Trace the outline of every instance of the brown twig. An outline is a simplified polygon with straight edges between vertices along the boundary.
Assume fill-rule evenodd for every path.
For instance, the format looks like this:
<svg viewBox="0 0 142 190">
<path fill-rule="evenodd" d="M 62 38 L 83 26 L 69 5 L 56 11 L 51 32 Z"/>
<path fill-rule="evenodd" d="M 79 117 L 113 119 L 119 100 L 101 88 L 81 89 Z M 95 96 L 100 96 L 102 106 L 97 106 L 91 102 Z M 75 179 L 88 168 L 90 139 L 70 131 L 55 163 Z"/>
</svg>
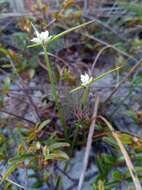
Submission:
<svg viewBox="0 0 142 190">
<path fill-rule="evenodd" d="M 15 114 L 7 111 L 5 110 L 0 110 L 1 113 L 4 113 L 12 116 L 20 120 L 22 120 L 32 124 L 32 125 L 36 125 L 35 124 L 34 122 L 23 117 Z"/>
<path fill-rule="evenodd" d="M 85 176 L 85 172 L 88 164 L 89 156 L 90 152 L 93 139 L 93 136 L 95 127 L 97 114 L 98 110 L 99 102 L 99 96 L 97 96 L 96 99 L 94 109 L 93 115 L 92 117 L 93 119 L 91 123 L 88 135 L 86 149 L 84 158 L 82 171 L 81 174 L 78 185 L 78 190 L 81 190 L 84 180 Z"/>
<path fill-rule="evenodd" d="M 71 181 L 76 184 L 77 184 L 78 180 L 79 179 L 75 179 L 68 175 L 65 171 L 60 168 L 61 167 L 56 166 L 57 170 L 63 174 L 65 176 Z"/>
</svg>

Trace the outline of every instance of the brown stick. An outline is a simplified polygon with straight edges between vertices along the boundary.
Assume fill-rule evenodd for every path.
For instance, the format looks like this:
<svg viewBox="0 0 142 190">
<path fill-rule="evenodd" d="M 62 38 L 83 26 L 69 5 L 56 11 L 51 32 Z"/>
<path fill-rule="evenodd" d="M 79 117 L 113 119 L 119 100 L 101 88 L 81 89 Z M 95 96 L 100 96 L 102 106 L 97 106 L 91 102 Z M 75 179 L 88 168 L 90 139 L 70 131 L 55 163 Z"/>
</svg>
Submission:
<svg viewBox="0 0 142 190">
<path fill-rule="evenodd" d="M 82 171 L 81 174 L 78 185 L 78 190 L 81 190 L 84 180 L 85 176 L 85 172 L 88 164 L 89 156 L 90 152 L 93 139 L 93 136 L 95 127 L 97 114 L 98 110 L 99 100 L 99 96 L 97 96 L 96 98 L 95 107 L 94 105 L 94 110 L 92 118 L 93 118 L 91 123 L 88 136 L 87 141 L 86 149 L 84 158 Z"/>
</svg>

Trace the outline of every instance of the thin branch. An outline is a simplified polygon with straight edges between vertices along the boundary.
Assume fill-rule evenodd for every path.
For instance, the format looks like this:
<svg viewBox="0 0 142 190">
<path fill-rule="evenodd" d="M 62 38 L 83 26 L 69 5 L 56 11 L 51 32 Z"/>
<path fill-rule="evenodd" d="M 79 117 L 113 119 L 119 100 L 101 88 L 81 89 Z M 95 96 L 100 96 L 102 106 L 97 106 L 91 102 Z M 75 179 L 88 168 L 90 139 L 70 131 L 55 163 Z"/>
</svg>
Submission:
<svg viewBox="0 0 142 190">
<path fill-rule="evenodd" d="M 56 166 L 57 170 L 59 171 L 71 181 L 72 181 L 72 182 L 77 184 L 78 180 L 79 179 L 75 179 L 69 176 L 65 171 L 60 168 L 61 167 Z"/>
<path fill-rule="evenodd" d="M 93 139 L 93 136 L 95 127 L 97 114 L 98 110 L 99 100 L 99 96 L 97 96 L 96 99 L 95 103 L 94 110 L 92 118 L 92 120 L 89 131 L 87 141 L 86 149 L 84 158 L 82 171 L 81 174 L 78 185 L 78 190 L 81 190 L 82 189 L 83 181 L 84 183 L 85 173 L 87 168 L 89 157 L 90 152 Z"/>
<path fill-rule="evenodd" d="M 33 125 L 35 125 L 35 123 L 34 122 L 23 117 L 15 114 L 7 111 L 5 110 L 0 110 L 1 113 L 4 113 L 12 116 L 20 120 L 26 121 L 27 122 Z"/>
</svg>

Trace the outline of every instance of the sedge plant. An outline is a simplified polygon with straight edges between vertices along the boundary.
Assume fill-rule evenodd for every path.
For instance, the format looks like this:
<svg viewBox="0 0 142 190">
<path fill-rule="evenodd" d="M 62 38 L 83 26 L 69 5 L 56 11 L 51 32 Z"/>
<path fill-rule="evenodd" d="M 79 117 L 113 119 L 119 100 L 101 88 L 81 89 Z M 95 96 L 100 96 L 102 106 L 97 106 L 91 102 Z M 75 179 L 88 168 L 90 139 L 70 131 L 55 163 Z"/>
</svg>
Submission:
<svg viewBox="0 0 142 190">
<path fill-rule="evenodd" d="M 71 28 L 67 30 L 56 35 L 49 35 L 49 33 L 50 32 L 46 31 L 40 33 L 32 23 L 32 25 L 36 35 L 31 41 L 33 42 L 33 44 L 28 46 L 29 47 L 35 47 L 40 46 L 42 47 L 44 52 L 44 56 L 46 64 L 48 71 L 49 80 L 51 85 L 51 92 L 54 102 L 55 100 L 56 107 L 59 113 L 59 118 L 62 125 L 64 129 L 64 133 L 66 141 L 68 138 L 67 129 L 65 125 L 65 122 L 61 106 L 60 101 L 61 103 L 56 86 L 56 81 L 54 77 L 54 71 L 49 61 L 48 52 L 48 45 L 53 42 L 57 40 L 63 36 L 75 30 L 85 26 L 94 22 L 96 21 L 94 20 L 91 21 L 87 22 Z"/>
</svg>

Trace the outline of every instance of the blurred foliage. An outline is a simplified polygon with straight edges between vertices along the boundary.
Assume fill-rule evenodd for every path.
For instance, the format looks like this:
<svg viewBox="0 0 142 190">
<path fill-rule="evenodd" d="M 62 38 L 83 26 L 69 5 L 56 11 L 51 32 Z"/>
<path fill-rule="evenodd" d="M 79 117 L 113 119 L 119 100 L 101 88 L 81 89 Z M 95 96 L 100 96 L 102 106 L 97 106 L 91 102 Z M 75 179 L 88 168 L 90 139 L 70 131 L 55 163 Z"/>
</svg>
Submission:
<svg viewBox="0 0 142 190">
<path fill-rule="evenodd" d="M 49 189 L 58 180 L 59 174 L 58 172 L 53 173 L 54 169 L 57 170 L 55 165 L 62 161 L 66 164 L 78 149 L 85 145 L 87 140 L 88 130 L 91 122 L 92 102 L 85 107 L 81 106 L 81 93 L 68 95 L 69 90 L 78 83 L 80 73 L 89 70 L 90 61 L 92 64 L 96 55 L 106 46 L 112 46 L 100 55 L 105 57 L 97 62 L 99 68 L 106 64 L 107 55 L 112 58 L 114 55 L 115 59 L 110 61 L 110 66 L 124 66 L 118 75 L 123 75 L 141 58 L 142 33 L 141 29 L 142 17 L 142 7 L 141 2 L 125 1 L 106 2 L 96 1 L 96 5 L 89 4 L 87 8 L 88 14 L 85 15 L 86 9 L 81 2 L 77 3 L 73 0 L 67 0 L 65 1 L 57 1 L 51 8 L 49 4 L 38 1 L 32 5 L 31 10 L 32 16 L 18 18 L 13 24 L 15 27 L 14 32 L 7 34 L 9 32 L 6 25 L 0 29 L 0 58 L 0 73 L 2 77 L 0 81 L 0 116 L 1 120 L 0 125 L 0 161 L 3 167 L 0 169 L 2 177 L 0 184 L 3 190 L 15 190 L 19 188 L 8 180 L 9 178 L 15 181 L 20 181 L 21 169 L 23 177 L 28 185 L 28 189 L 39 189 L 45 187 Z M 11 94 L 11 89 L 24 86 L 23 91 L 29 100 L 28 90 L 25 91 L 29 83 L 35 80 L 38 75 L 43 75 L 45 82 L 49 84 L 49 80 L 45 72 L 47 68 L 45 69 L 43 54 L 39 46 L 32 49 L 27 48 L 34 35 L 31 21 L 39 31 L 49 30 L 51 35 L 55 35 L 94 18 L 97 20 L 94 24 L 86 26 L 82 29 L 69 33 L 48 46 L 49 56 L 56 76 L 54 77 L 60 89 L 61 100 L 66 124 L 68 139 L 65 138 L 59 119 L 59 114 L 50 95 L 45 93 L 45 98 L 41 97 L 43 104 L 37 106 L 40 113 L 40 121 L 26 123 L 24 116 L 23 114 L 19 120 L 20 113 L 20 109 L 17 115 L 6 116 L 4 112 L 7 104 L 7 100 Z M 98 143 L 100 144 L 93 156 L 99 172 L 94 177 L 94 181 L 92 185 L 92 190 L 102 190 L 119 189 L 122 183 L 126 182 L 131 185 L 132 183 L 131 177 L 125 165 L 125 161 L 119 150 L 119 147 L 108 130 L 98 122 L 96 128 L 96 133 L 94 136 L 93 147 L 97 147 Z M 117 131 L 119 137 L 129 152 L 131 158 L 134 163 L 139 179 L 142 180 L 141 171 L 142 151 L 141 153 L 142 139 L 134 134 Z M 130 117 L 140 128 L 142 121 L 142 112 L 140 111 L 129 109 L 125 116 Z M 132 88 L 141 88 L 142 76 L 141 71 L 129 79 Z M 42 80 L 40 81 L 43 92 L 47 87 L 42 86 Z M 104 151 L 103 146 L 105 144 L 109 150 Z M 34 107 L 31 102 L 27 104 L 30 107 Z M 6 36 L 11 37 L 5 41 Z"/>
</svg>

